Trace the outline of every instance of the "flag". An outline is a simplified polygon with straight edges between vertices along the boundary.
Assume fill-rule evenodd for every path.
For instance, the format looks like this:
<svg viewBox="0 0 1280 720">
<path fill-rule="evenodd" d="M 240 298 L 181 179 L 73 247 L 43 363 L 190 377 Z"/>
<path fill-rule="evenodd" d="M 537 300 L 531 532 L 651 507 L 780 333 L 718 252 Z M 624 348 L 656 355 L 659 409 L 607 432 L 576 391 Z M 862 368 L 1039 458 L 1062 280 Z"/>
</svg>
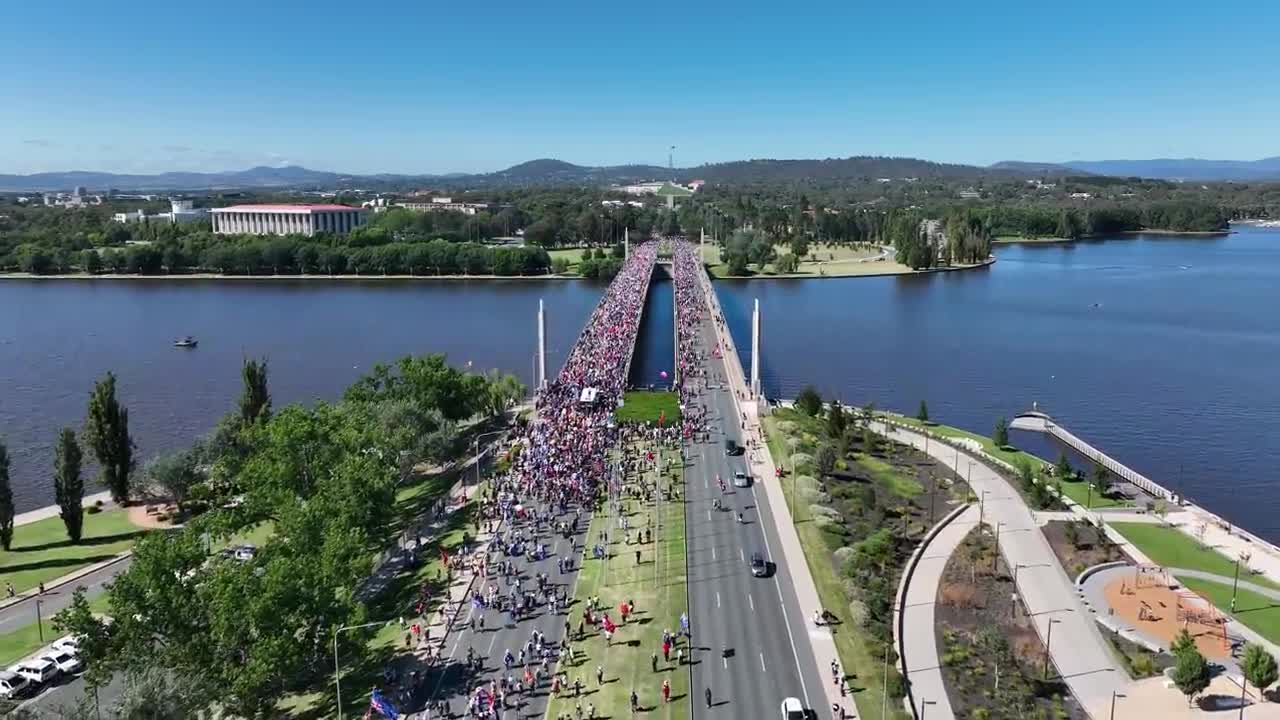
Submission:
<svg viewBox="0 0 1280 720">
<path fill-rule="evenodd" d="M 372 708 L 384 717 L 390 720 L 398 720 L 399 716 L 398 712 L 385 697 L 381 694 L 379 690 L 375 689 L 372 694 L 370 703 Z"/>
<path fill-rule="evenodd" d="M 660 416 L 658 420 L 659 427 L 663 426 L 665 419 L 665 410 L 660 412 Z"/>
<path fill-rule="evenodd" d="M 448 567 L 449 563 L 449 555 L 447 551 L 443 548 L 441 548 L 441 559 L 444 566 Z"/>
</svg>

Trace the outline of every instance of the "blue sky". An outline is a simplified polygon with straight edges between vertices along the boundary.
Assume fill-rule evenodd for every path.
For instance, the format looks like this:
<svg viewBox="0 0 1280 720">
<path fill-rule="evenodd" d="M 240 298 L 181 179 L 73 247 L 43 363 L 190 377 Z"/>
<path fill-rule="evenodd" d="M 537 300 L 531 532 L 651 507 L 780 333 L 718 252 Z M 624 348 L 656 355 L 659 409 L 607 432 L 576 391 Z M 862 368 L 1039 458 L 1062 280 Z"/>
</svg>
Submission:
<svg viewBox="0 0 1280 720">
<path fill-rule="evenodd" d="M 522 1 L 443 5 L 427 2 L 326 3 L 277 0 L 204 4 L 76 1 L 10 3 L 0 31 L 0 174 L 79 169 L 125 172 L 208 171 L 290 163 L 350 173 L 488 171 L 542 156 L 584 164 L 663 163 L 672 144 L 678 166 L 756 157 L 839 157 L 869 153 L 983 164 L 1005 159 L 1060 160 L 1176 156 L 1248 159 L 1280 154 L 1280 2 L 1079 1 L 1059 3 L 996 0 L 968 2 L 628 3 Z"/>
</svg>

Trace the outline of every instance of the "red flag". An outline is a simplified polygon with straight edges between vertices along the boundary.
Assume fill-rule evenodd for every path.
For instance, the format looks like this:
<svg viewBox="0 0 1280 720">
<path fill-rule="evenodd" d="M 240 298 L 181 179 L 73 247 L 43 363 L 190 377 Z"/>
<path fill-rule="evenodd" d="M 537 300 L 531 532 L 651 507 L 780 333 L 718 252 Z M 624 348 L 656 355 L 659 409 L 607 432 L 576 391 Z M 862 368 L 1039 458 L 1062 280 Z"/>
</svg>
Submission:
<svg viewBox="0 0 1280 720">
<path fill-rule="evenodd" d="M 662 411 L 658 420 L 658 423 L 660 427 L 662 426 L 665 420 L 665 411 Z"/>
<path fill-rule="evenodd" d="M 443 548 L 441 548 L 441 559 L 443 564 L 447 567 L 449 563 L 449 555 L 447 551 Z"/>
</svg>

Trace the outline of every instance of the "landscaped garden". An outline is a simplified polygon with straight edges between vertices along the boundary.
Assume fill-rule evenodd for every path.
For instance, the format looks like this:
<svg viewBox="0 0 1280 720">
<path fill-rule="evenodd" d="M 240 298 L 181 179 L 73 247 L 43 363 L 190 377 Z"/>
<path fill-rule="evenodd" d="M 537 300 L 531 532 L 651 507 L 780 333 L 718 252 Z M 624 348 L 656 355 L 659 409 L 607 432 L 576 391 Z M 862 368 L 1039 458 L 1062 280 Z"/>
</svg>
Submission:
<svg viewBox="0 0 1280 720">
<path fill-rule="evenodd" d="M 811 415 L 799 409 L 778 409 L 764 419 L 767 441 L 775 463 L 787 473 L 782 484 L 823 606 L 835 616 L 831 626 L 840 659 L 861 717 L 881 719 L 884 707 L 889 707 L 889 718 L 904 717 L 900 700 L 906 690 L 895 665 L 891 626 L 893 601 L 904 564 L 929 528 L 968 497 L 968 487 L 953 472 L 920 452 L 882 437 L 866 427 L 866 415 L 841 409 Z"/>
<path fill-rule="evenodd" d="M 23 592 L 96 563 L 108 560 L 129 549 L 146 531 L 129 521 L 126 509 L 95 510 L 87 508 L 83 518 L 83 534 L 80 542 L 73 544 L 68 539 L 65 525 L 58 516 L 15 527 L 12 545 L 10 551 L 0 551 L 0 582 L 12 584 L 17 592 Z"/>
</svg>

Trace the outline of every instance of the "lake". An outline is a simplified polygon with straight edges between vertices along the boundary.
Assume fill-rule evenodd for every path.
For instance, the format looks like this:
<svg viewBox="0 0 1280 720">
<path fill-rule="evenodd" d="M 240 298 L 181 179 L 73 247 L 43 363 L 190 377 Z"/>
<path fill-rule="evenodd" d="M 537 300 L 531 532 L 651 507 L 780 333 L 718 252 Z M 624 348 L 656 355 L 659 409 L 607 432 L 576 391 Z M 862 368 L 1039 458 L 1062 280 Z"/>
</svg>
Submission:
<svg viewBox="0 0 1280 720">
<path fill-rule="evenodd" d="M 997 263 L 987 269 L 922 276 L 842 279 L 721 281 L 715 283 L 739 347 L 748 354 L 751 299 L 760 298 L 763 316 L 762 377 L 768 395 L 792 397 L 808 382 L 852 405 L 868 403 L 913 414 L 923 398 L 934 419 L 988 434 L 998 416 L 1013 416 L 1036 402 L 1065 426 L 1135 468 L 1271 540 L 1280 540 L 1280 499 L 1271 492 L 1280 433 L 1280 231 L 1244 227 L 1222 238 L 1145 236 L 1063 245 L 1000 246 Z M 559 367 L 603 287 L 586 282 L 178 281 L 34 281 L 0 280 L 0 433 L 13 455 L 13 485 L 20 511 L 52 503 L 53 440 L 63 424 L 80 428 L 91 383 L 108 369 L 116 371 L 141 458 L 187 445 L 233 407 L 239 389 L 239 366 L 243 356 L 269 356 L 275 404 L 333 397 L 373 365 L 410 353 L 445 352 L 456 366 L 497 367 L 531 379 L 537 299 L 546 300 L 550 372 Z M 670 282 L 652 289 L 632 380 L 657 384 L 672 355 Z M 1059 451 L 1039 435 L 1015 432 L 1014 442 L 1054 459 Z M 199 348 L 188 352 L 170 347 L 174 336 L 197 335 Z"/>
<path fill-rule="evenodd" d="M 1280 259 L 1280 231 L 1241 227 L 1235 235 L 1213 238 L 1145 235 L 1067 245 L 1033 244 L 998 246 L 996 263 L 987 269 L 927 276 L 779 281 L 718 281 L 716 286 L 735 339 L 749 369 L 751 301 L 759 297 L 762 309 L 762 382 L 767 396 L 794 397 L 806 383 L 847 403 L 878 405 L 914 415 L 922 399 L 928 402 L 931 419 L 989 435 L 997 418 L 1030 409 L 1033 401 L 1072 431 L 1137 470 L 1273 541 L 1280 539 L 1280 494 L 1273 493 L 1280 440 Z M 1060 450 L 1037 433 L 1014 432 L 1014 443 L 1054 460 Z"/>
</svg>

